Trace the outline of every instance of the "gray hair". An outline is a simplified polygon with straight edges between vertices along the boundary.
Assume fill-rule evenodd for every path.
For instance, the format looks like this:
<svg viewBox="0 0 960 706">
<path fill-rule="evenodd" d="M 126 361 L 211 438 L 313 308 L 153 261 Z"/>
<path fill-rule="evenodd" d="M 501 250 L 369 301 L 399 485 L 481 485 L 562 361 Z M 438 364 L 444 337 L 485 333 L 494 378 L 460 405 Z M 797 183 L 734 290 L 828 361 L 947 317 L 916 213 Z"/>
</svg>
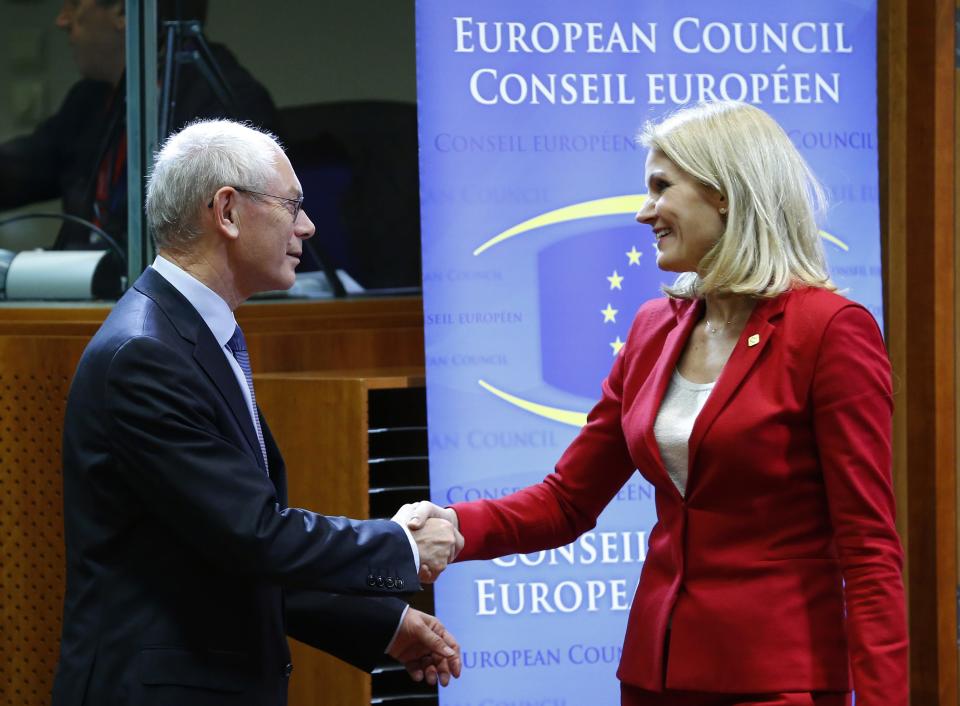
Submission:
<svg viewBox="0 0 960 706">
<path fill-rule="evenodd" d="M 152 172 L 148 179 L 146 201 L 146 216 L 149 229 L 158 248 L 189 249 L 202 232 L 198 226 L 199 216 L 217 190 L 226 185 L 263 192 L 274 173 L 278 156 L 282 150 L 276 136 L 248 125 L 228 120 L 197 120 L 168 138 L 156 155 Z"/>
<path fill-rule="evenodd" d="M 694 179 L 725 196 L 729 204 L 724 233 L 702 260 L 698 272 L 682 273 L 671 287 L 663 287 L 668 295 L 680 298 L 693 298 L 715 293 L 740 294 L 772 298 L 798 284 L 836 290 L 829 276 L 816 218 L 827 207 L 824 193 L 809 167 L 782 128 L 764 110 L 736 101 L 708 101 L 679 111 L 659 123 L 647 123 L 640 137 L 642 144 L 661 153 Z"/>
</svg>

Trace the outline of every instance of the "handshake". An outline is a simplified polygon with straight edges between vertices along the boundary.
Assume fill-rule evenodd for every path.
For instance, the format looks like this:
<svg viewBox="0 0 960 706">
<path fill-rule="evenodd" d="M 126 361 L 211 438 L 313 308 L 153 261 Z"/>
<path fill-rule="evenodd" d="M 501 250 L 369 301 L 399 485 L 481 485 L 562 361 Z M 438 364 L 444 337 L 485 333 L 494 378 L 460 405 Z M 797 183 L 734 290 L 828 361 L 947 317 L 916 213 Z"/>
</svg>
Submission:
<svg viewBox="0 0 960 706">
<path fill-rule="evenodd" d="M 465 541 L 459 531 L 459 522 L 455 511 L 448 508 L 442 508 L 429 501 L 404 504 L 397 512 L 392 519 L 408 529 L 416 542 L 419 554 L 419 577 L 422 583 L 433 583 L 450 562 L 451 564 L 463 547 Z"/>
<path fill-rule="evenodd" d="M 455 639 L 435 617 L 410 608 L 406 613 L 394 639 L 387 650 L 388 654 L 403 664 L 414 681 L 426 680 L 429 684 L 447 686 L 451 677 L 459 677 L 461 669 L 460 647 Z M 443 509 L 427 500 L 403 505 L 391 519 L 409 530 L 416 543 L 419 556 L 419 577 L 422 582 L 432 583 L 463 548 L 464 540 L 459 531 L 458 517 L 453 509 Z"/>
</svg>

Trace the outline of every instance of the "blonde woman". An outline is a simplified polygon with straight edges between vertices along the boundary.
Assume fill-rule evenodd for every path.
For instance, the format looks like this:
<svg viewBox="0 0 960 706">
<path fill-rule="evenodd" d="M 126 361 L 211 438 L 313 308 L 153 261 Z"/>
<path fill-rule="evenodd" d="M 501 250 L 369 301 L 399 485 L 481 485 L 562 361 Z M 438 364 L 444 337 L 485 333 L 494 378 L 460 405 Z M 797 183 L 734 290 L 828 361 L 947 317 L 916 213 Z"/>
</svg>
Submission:
<svg viewBox="0 0 960 706">
<path fill-rule="evenodd" d="M 823 198 L 812 173 L 782 129 L 762 110 L 737 102 L 714 102 L 685 109 L 643 131 L 649 197 L 636 217 L 656 238 L 658 267 L 680 274 L 663 298 L 643 304 L 586 424 L 545 481 L 499 500 L 462 503 L 445 510 L 424 502 L 414 508 L 418 523 L 435 514 L 456 522 L 466 541 L 458 560 L 489 558 L 565 545 L 593 526 L 598 516 L 637 467 L 655 489 L 657 517 L 628 624 L 619 671 L 624 706 L 844 706 L 855 689 L 858 706 L 907 706 L 907 645 L 901 547 L 895 530 L 890 447 L 892 402 L 889 364 L 876 322 L 864 308 L 833 292 L 814 216 Z"/>
</svg>

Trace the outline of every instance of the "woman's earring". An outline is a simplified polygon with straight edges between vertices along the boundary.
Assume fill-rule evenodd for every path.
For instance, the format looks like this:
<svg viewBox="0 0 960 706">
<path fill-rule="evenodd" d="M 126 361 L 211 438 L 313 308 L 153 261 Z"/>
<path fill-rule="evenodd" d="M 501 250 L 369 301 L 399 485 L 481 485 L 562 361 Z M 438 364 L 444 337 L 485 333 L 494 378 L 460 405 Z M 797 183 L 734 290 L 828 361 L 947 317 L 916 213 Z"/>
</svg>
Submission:
<svg viewBox="0 0 960 706">
<path fill-rule="evenodd" d="M 728 210 L 726 207 L 720 207 L 719 209 L 719 213 L 722 215 L 726 215 Z"/>
</svg>

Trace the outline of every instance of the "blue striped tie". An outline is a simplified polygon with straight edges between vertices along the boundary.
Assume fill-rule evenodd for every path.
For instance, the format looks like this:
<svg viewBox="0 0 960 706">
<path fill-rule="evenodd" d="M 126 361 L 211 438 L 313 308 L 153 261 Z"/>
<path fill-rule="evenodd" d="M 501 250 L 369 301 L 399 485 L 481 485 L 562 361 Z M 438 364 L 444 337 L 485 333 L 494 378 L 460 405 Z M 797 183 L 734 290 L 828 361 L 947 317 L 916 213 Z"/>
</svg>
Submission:
<svg viewBox="0 0 960 706">
<path fill-rule="evenodd" d="M 249 356 L 244 336 L 238 324 L 233 335 L 227 343 L 227 346 L 233 354 L 244 374 L 250 394 L 253 408 L 253 421 L 265 467 L 269 474 L 269 469 L 263 434 L 258 415 Z"/>
</svg>

